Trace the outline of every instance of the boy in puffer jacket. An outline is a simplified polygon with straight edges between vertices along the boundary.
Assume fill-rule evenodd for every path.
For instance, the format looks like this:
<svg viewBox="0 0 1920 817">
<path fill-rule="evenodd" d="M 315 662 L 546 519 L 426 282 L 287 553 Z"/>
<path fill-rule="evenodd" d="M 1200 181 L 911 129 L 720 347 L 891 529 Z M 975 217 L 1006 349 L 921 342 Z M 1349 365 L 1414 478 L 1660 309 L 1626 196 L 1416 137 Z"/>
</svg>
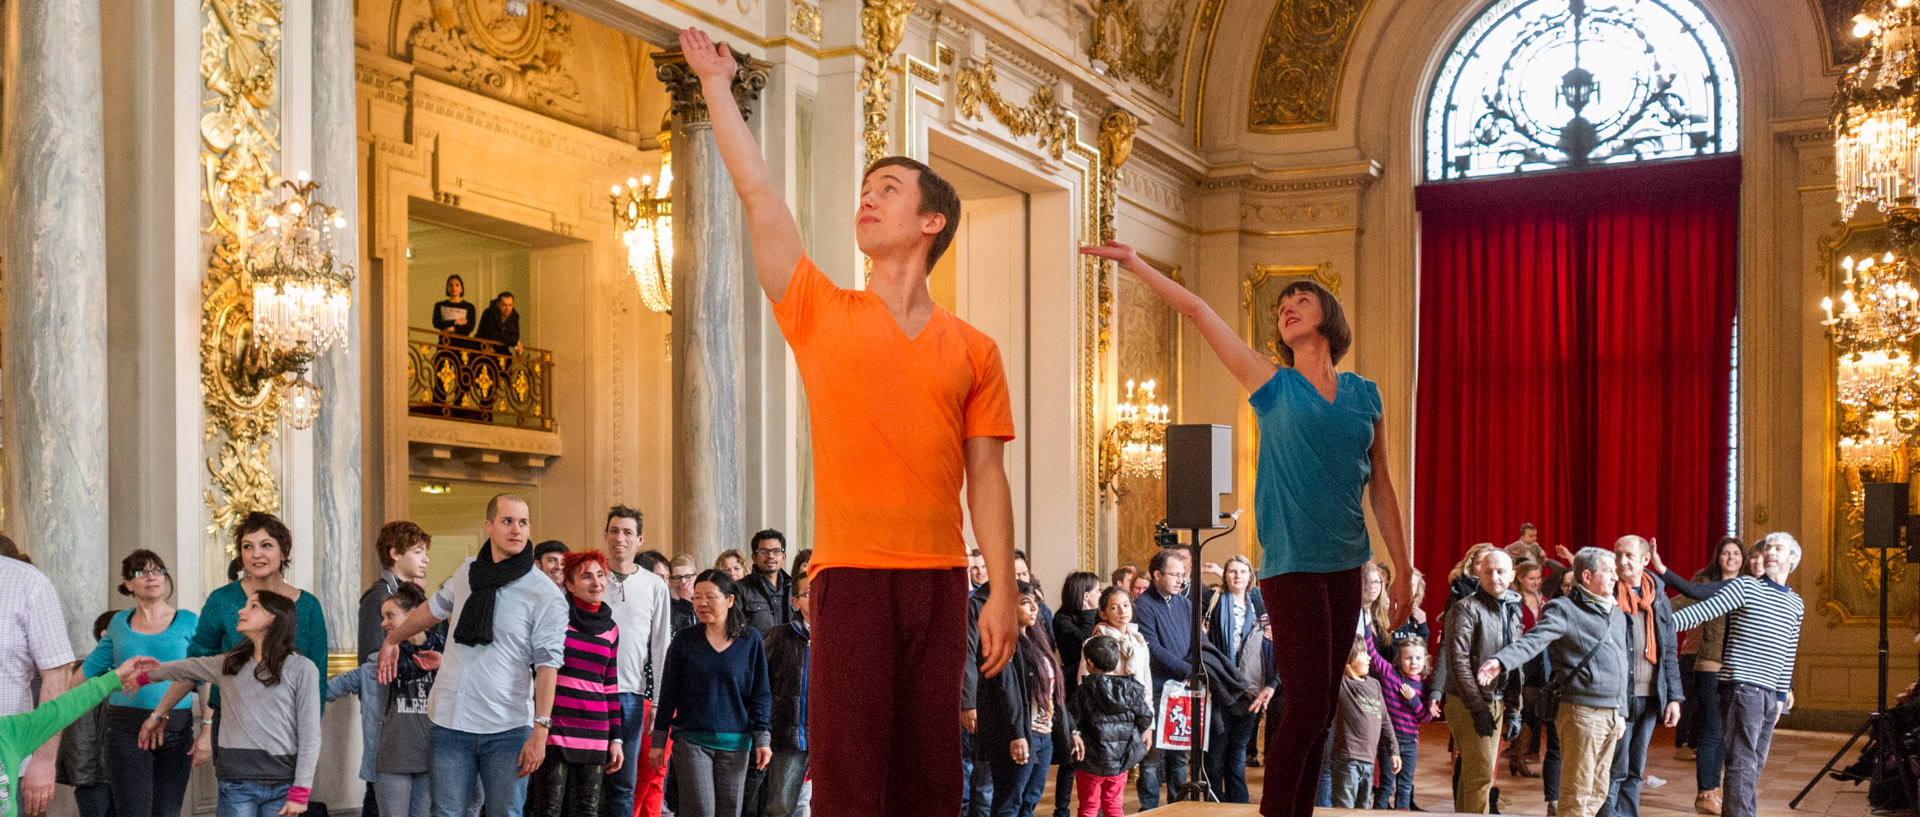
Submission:
<svg viewBox="0 0 1920 817">
<path fill-rule="evenodd" d="M 1086 751 L 1075 770 L 1075 786 L 1080 804 L 1077 817 L 1120 817 L 1127 773 L 1147 756 L 1155 712 L 1143 685 L 1121 670 L 1121 645 L 1109 636 L 1097 636 L 1085 642 L 1083 658 L 1093 672 L 1083 678 L 1069 706 Z"/>
</svg>

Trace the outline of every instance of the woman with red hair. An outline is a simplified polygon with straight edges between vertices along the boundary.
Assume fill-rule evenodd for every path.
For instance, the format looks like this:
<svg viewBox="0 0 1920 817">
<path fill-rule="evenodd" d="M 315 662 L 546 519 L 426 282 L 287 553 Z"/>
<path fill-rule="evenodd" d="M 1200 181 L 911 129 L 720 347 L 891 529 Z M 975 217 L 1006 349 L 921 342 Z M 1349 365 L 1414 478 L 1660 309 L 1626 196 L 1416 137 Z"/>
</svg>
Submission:
<svg viewBox="0 0 1920 817">
<path fill-rule="evenodd" d="M 597 815 L 604 774 L 616 772 L 623 762 L 617 668 L 619 632 L 604 598 L 608 587 L 608 568 L 605 553 L 595 550 L 568 553 L 564 558 L 562 572 L 569 603 L 564 662 L 558 672 L 547 752 L 543 763 L 530 780 L 525 812 L 528 817 L 560 817 L 564 815 Z"/>
</svg>

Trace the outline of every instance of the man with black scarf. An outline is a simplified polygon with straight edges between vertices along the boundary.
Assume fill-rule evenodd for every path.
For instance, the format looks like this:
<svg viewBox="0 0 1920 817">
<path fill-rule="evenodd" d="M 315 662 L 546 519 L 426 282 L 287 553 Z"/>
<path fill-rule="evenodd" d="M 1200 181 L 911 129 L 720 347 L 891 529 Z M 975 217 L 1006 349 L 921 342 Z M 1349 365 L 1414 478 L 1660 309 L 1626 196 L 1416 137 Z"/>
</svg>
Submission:
<svg viewBox="0 0 1920 817">
<path fill-rule="evenodd" d="M 429 704 L 433 747 L 433 801 L 455 814 L 466 813 L 477 779 L 491 815 L 520 817 L 526 793 L 526 777 L 543 764 L 558 672 L 563 660 L 569 606 L 563 594 L 535 565 L 529 547 L 530 515 L 524 499 L 503 493 L 488 502 L 485 526 L 488 541 L 477 556 L 467 559 L 425 605 L 416 608 L 402 624 L 390 632 L 381 648 L 378 667 L 381 683 L 390 683 L 397 672 L 398 644 L 446 619 L 451 621 L 452 631 Z"/>
<path fill-rule="evenodd" d="M 791 621 L 791 580 L 783 570 L 786 556 L 786 540 L 780 531 L 768 528 L 753 535 L 750 546 L 751 566 L 750 574 L 737 583 L 740 604 L 748 625 L 764 635 Z"/>
</svg>

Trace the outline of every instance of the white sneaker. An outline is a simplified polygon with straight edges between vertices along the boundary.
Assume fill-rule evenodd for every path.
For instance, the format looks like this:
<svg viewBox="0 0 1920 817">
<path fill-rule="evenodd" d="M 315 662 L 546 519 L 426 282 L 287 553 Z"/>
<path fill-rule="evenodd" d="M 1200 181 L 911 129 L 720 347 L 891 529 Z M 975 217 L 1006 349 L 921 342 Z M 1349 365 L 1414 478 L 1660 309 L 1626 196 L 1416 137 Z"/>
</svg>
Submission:
<svg viewBox="0 0 1920 817">
<path fill-rule="evenodd" d="M 1644 777 L 1643 784 L 1646 789 L 1658 788 L 1666 785 L 1668 781 L 1654 775 L 1649 774 Z"/>
</svg>

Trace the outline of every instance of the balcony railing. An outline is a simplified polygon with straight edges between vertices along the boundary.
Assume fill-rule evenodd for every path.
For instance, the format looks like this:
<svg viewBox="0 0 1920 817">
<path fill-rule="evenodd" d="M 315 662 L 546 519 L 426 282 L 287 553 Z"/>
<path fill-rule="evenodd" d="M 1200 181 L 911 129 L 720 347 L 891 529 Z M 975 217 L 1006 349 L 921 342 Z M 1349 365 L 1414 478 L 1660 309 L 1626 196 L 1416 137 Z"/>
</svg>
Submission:
<svg viewBox="0 0 1920 817">
<path fill-rule="evenodd" d="M 545 431 L 554 431 L 551 401 L 552 352 L 527 346 L 517 351 L 494 343 L 412 326 L 409 330 L 409 413 L 467 422 L 517 427 Z"/>
</svg>

